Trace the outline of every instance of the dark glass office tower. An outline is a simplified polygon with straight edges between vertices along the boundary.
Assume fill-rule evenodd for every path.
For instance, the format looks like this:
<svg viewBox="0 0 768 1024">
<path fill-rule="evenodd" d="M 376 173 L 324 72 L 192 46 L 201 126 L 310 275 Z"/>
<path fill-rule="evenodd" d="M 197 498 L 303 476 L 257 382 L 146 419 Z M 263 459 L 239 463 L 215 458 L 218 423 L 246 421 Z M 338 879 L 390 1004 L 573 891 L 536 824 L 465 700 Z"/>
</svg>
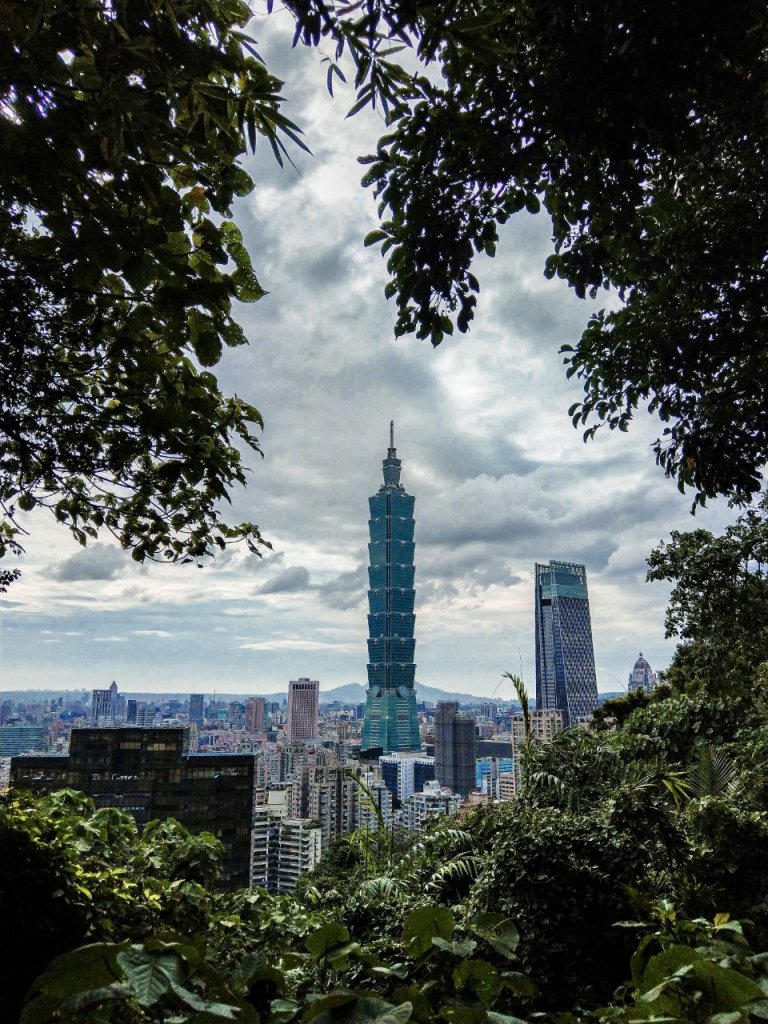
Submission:
<svg viewBox="0 0 768 1024">
<path fill-rule="evenodd" d="M 563 714 L 563 725 L 568 727 L 590 716 L 598 704 L 594 655 L 585 565 L 553 561 L 547 565 L 535 564 L 536 696 L 538 709 L 560 709 Z"/>
<path fill-rule="evenodd" d="M 391 422 L 389 450 L 383 464 L 384 481 L 377 494 L 369 498 L 369 597 L 368 689 L 362 740 L 362 750 L 380 748 L 385 752 L 420 750 L 420 742 L 414 686 L 415 671 L 414 606 L 414 498 L 406 493 L 400 482 L 401 461 L 397 458 Z"/>
</svg>

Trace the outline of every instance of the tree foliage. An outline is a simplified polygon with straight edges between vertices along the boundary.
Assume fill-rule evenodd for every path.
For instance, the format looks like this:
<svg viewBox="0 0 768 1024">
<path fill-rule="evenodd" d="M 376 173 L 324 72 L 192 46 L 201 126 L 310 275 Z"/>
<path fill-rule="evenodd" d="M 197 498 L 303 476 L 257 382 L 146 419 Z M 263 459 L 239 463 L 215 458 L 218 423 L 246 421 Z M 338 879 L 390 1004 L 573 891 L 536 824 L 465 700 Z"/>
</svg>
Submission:
<svg viewBox="0 0 768 1024">
<path fill-rule="evenodd" d="M 262 424 L 258 410 L 242 398 L 222 394 L 212 370 L 226 347 L 247 343 L 233 315 L 233 302 L 255 302 L 264 295 L 231 212 L 234 197 L 248 195 L 254 184 L 239 160 L 262 137 L 282 160 L 283 138 L 300 143 L 296 130 L 280 111 L 279 83 L 267 70 L 243 29 L 251 14 L 244 0 L 1 0 L 0 5 L 0 389 L 0 555 L 19 551 L 20 514 L 44 506 L 83 543 L 105 528 L 138 558 L 194 559 L 241 538 L 254 549 L 261 541 L 253 524 L 227 525 L 218 509 L 234 485 L 246 482 L 240 449 L 260 451 L 255 431 Z"/>
<path fill-rule="evenodd" d="M 666 635 L 678 637 L 682 642 L 675 655 L 669 679 L 674 685 L 700 686 L 706 684 L 711 691 L 730 686 L 736 680 L 745 681 L 755 670 L 768 643 L 768 497 L 766 493 L 757 505 L 746 512 L 719 537 L 701 529 L 687 532 L 673 531 L 669 542 L 662 543 L 648 558 L 648 580 L 674 582 L 666 617 Z"/>
<path fill-rule="evenodd" d="M 765 405 L 767 156 L 765 146 L 768 24 L 763 3 L 750 0 L 733 9 L 714 0 L 643 4 L 599 0 L 411 5 L 391 0 L 339 7 L 324 0 L 289 0 L 302 38 L 313 45 L 327 35 L 351 51 L 357 67 L 358 103 L 389 105 L 389 124 L 364 179 L 380 200 L 381 227 L 366 238 L 386 253 L 391 278 L 386 294 L 397 298 L 397 334 L 413 332 L 437 345 L 456 328 L 466 332 L 474 315 L 479 285 L 472 269 L 477 254 L 495 255 L 499 226 L 518 213 L 544 210 L 551 220 L 554 249 L 544 273 L 565 279 L 579 296 L 595 300 L 601 289 L 614 289 L 621 304 L 595 311 L 577 344 L 563 348 L 569 374 L 583 381 L 586 397 L 570 411 L 589 437 L 602 424 L 626 430 L 640 405 L 657 414 L 666 427 L 654 445 L 657 461 L 682 487 L 693 487 L 698 501 L 722 492 L 743 500 L 759 490 L 768 451 L 768 413 Z M 422 65 L 435 64 L 439 73 L 414 75 L 404 86 L 389 70 L 391 43 L 411 45 Z"/>
</svg>

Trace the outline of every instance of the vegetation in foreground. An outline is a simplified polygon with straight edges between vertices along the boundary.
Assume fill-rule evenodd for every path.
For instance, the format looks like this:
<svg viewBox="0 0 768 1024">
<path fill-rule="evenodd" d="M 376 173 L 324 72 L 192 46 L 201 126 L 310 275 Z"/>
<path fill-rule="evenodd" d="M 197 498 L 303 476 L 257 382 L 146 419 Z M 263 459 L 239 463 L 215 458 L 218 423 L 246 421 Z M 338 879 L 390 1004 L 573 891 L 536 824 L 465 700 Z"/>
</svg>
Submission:
<svg viewBox="0 0 768 1024">
<path fill-rule="evenodd" d="M 154 822 L 139 836 L 131 818 L 115 809 L 96 810 L 84 796 L 64 790 L 39 799 L 10 794 L 0 806 L 0 896 L 8 980 L 3 989 L 6 1019 L 24 1024 L 138 1024 L 153 1021 L 196 1024 L 217 1020 L 287 1024 L 292 1021 L 489 1024 L 645 1021 L 731 1023 L 768 1018 L 768 665 L 760 660 L 765 647 L 741 642 L 738 625 L 761 637 L 768 614 L 764 562 L 757 556 L 768 532 L 765 504 L 741 519 L 725 538 L 679 534 L 651 558 L 652 571 L 675 579 L 669 624 L 685 637 L 666 683 L 650 696 L 636 695 L 606 704 L 592 730 L 566 730 L 550 745 L 528 745 L 522 793 L 512 804 L 483 806 L 458 819 L 442 820 L 408 847 L 395 849 L 377 833 L 340 839 L 294 895 L 277 897 L 258 890 L 220 892 L 213 883 L 221 847 L 211 835 L 191 836 L 175 822 Z M 717 562 L 722 575 L 699 571 Z"/>
</svg>

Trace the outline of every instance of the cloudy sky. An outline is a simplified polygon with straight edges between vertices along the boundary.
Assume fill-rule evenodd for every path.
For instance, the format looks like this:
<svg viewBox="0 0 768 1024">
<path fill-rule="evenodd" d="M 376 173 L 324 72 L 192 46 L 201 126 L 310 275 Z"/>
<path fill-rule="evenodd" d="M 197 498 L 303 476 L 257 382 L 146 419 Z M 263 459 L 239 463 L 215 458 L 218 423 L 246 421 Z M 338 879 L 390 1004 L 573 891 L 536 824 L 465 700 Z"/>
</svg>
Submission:
<svg viewBox="0 0 768 1024">
<path fill-rule="evenodd" d="M 641 649 L 655 669 L 665 667 L 675 645 L 664 638 L 665 585 L 645 583 L 645 556 L 671 529 L 720 528 L 733 516 L 723 504 L 689 516 L 691 501 L 658 471 L 649 448 L 659 426 L 642 414 L 630 434 L 604 435 L 584 446 L 566 411 L 581 396 L 577 382 L 565 382 L 559 346 L 576 340 L 596 303 L 577 300 L 561 282 L 546 282 L 541 274 L 550 236 L 545 218 L 520 215 L 506 228 L 496 260 L 483 259 L 476 268 L 483 290 L 471 335 L 446 341 L 436 351 L 427 343 L 393 338 L 394 308 L 382 297 L 387 274 L 379 252 L 362 248 L 362 237 L 375 226 L 375 200 L 361 188 L 357 156 L 371 151 L 383 125 L 376 113 L 345 120 L 352 94 L 327 97 L 320 53 L 291 51 L 289 27 L 279 15 L 255 20 L 253 30 L 267 64 L 286 80 L 287 115 L 303 126 L 313 157 L 295 153 L 297 169 L 278 170 L 267 150 L 251 162 L 258 187 L 235 210 L 268 297 L 240 313 L 251 347 L 226 354 L 218 370 L 224 387 L 252 401 L 264 415 L 263 459 L 253 459 L 249 486 L 233 496 L 232 518 L 257 521 L 274 552 L 260 560 L 236 548 L 206 567 L 138 565 L 106 539 L 83 550 L 44 517 L 32 517 L 22 578 L 0 601 L 0 689 L 99 687 L 115 679 L 122 690 L 272 693 L 299 676 L 318 678 L 324 688 L 365 679 L 367 498 L 378 488 L 392 418 L 405 487 L 416 496 L 417 680 L 446 689 L 489 695 L 505 670 L 522 670 L 530 691 L 534 691 L 533 564 L 553 558 L 587 564 L 599 690 L 617 690 Z"/>
</svg>

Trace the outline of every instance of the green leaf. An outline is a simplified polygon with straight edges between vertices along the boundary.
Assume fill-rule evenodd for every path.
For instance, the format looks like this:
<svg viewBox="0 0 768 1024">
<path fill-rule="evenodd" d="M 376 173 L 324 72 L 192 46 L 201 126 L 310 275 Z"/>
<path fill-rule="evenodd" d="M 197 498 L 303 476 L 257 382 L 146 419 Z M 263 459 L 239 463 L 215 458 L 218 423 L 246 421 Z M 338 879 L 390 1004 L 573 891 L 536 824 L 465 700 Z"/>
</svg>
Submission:
<svg viewBox="0 0 768 1024">
<path fill-rule="evenodd" d="M 374 245 L 385 240 L 389 237 L 386 231 L 378 229 L 370 232 L 364 237 L 363 244 L 366 247 Z"/>
<path fill-rule="evenodd" d="M 198 1012 L 223 1020 L 243 1020 L 240 1008 L 234 1005 L 217 1002 L 212 1002 L 202 998 L 198 994 L 176 982 L 172 982 L 170 989 L 185 1006 Z"/>
<path fill-rule="evenodd" d="M 453 915 L 446 907 L 430 905 L 418 908 L 410 913 L 405 919 L 403 931 L 403 940 L 407 953 L 411 956 L 417 957 L 427 952 L 432 946 L 432 939 L 436 937 L 450 939 L 455 926 Z"/>
<path fill-rule="evenodd" d="M 138 1002 L 146 1008 L 155 1005 L 170 988 L 180 965 L 180 956 L 170 951 L 154 955 L 149 953 L 141 946 L 134 946 L 118 955 L 117 961 Z"/>
<path fill-rule="evenodd" d="M 31 1001 L 39 995 L 47 994 L 61 999 L 75 993 L 108 986 L 114 982 L 121 980 L 121 973 L 118 967 L 118 955 L 128 949 L 129 941 L 119 944 L 96 943 L 82 947 L 54 959 L 33 985 L 28 998 Z"/>
<path fill-rule="evenodd" d="M 315 958 L 319 959 L 328 955 L 329 951 L 349 941 L 350 936 L 347 928 L 336 922 L 329 922 L 313 933 L 305 941 L 305 947 Z"/>
<path fill-rule="evenodd" d="M 481 960 L 465 960 L 454 969 L 452 977 L 457 991 L 468 990 L 487 1005 L 497 996 L 503 985 L 502 979 L 496 969 L 491 964 Z"/>
<path fill-rule="evenodd" d="M 334 992 L 313 1002 L 302 1017 L 304 1024 L 313 1021 L 317 1024 L 406 1024 L 411 1018 L 411 1005 L 408 1001 L 395 1006 L 371 994 L 362 995 L 352 992 Z"/>
<path fill-rule="evenodd" d="M 520 938 L 518 930 L 513 921 L 501 913 L 486 912 L 474 915 L 466 925 L 469 929 L 489 943 L 494 950 L 508 959 L 512 959 L 518 946 Z"/>
<path fill-rule="evenodd" d="M 439 937 L 432 937 L 432 944 L 436 947 L 450 953 L 459 958 L 467 958 L 476 950 L 477 944 L 474 940 L 468 939 L 464 939 L 457 942 L 448 941 Z"/>
</svg>

